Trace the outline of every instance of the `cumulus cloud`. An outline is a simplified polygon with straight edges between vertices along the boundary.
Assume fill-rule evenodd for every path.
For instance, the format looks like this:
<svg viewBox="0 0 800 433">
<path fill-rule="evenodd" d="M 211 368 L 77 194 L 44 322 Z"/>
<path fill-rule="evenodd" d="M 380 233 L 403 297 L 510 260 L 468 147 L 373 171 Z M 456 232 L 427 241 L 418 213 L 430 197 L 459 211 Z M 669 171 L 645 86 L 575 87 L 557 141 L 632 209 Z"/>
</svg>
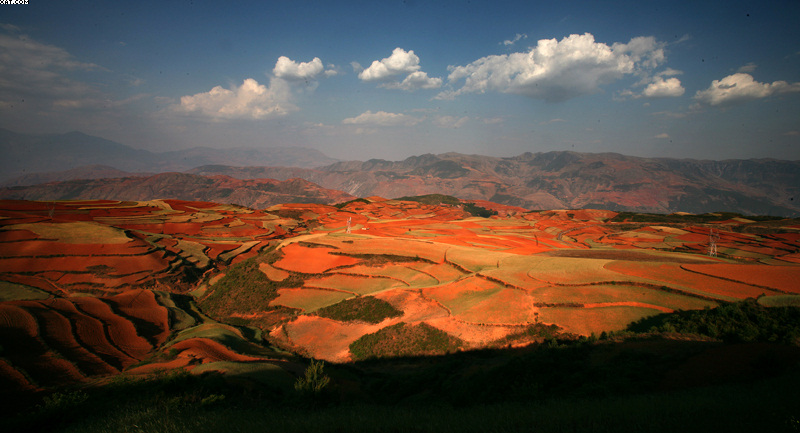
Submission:
<svg viewBox="0 0 800 433">
<path fill-rule="evenodd" d="M 395 76 L 414 72 L 420 69 L 419 62 L 419 57 L 415 55 L 413 49 L 407 52 L 403 49 L 398 47 L 394 49 L 390 57 L 373 61 L 371 66 L 361 72 L 358 76 L 361 80 L 368 81 L 377 81 L 389 79 Z"/>
<path fill-rule="evenodd" d="M 484 57 L 464 66 L 451 67 L 448 79 L 451 83 L 464 80 L 463 86 L 457 90 L 440 93 L 436 98 L 449 99 L 464 93 L 481 93 L 492 91 L 522 95 L 551 102 L 559 102 L 580 96 L 599 92 L 601 85 L 608 84 L 625 76 L 656 67 L 665 59 L 663 45 L 651 37 L 638 37 L 625 44 L 617 43 L 610 45 L 596 42 L 593 35 L 586 33 L 582 35 L 573 34 L 558 41 L 554 39 L 541 39 L 530 51 Z"/>
<path fill-rule="evenodd" d="M 381 87 L 411 91 L 421 89 L 429 89 L 441 87 L 443 79 L 429 77 L 426 72 L 421 71 L 420 60 L 413 50 L 406 51 L 399 47 L 394 49 L 390 56 L 379 61 L 375 60 L 368 68 L 360 71 L 358 75 L 359 79 L 369 82 L 375 81 L 382 82 Z M 356 71 L 361 66 L 354 62 L 353 66 Z M 399 79 L 405 74 L 405 79 Z"/>
<path fill-rule="evenodd" d="M 180 104 L 173 106 L 174 111 L 191 114 L 197 114 L 217 120 L 242 119 L 259 120 L 284 115 L 297 109 L 290 101 L 290 92 L 286 82 L 280 79 L 273 79 L 268 87 L 251 78 L 246 78 L 240 86 L 228 89 L 218 85 L 207 92 L 181 97 Z"/>
<path fill-rule="evenodd" d="M 299 81 L 303 80 L 314 79 L 325 70 L 322 62 L 317 56 L 311 62 L 296 62 L 285 56 L 281 56 L 277 61 L 273 71 L 275 77 L 292 81 Z"/>
<path fill-rule="evenodd" d="M 421 71 L 417 71 L 410 74 L 401 82 L 391 82 L 382 84 L 381 87 L 411 91 L 419 89 L 433 89 L 441 87 L 442 83 L 442 78 L 428 77 L 427 73 Z"/>
<path fill-rule="evenodd" d="M 347 118 L 342 121 L 343 124 L 381 126 L 410 126 L 417 123 L 421 120 L 415 117 L 406 115 L 401 113 L 392 113 L 380 111 L 374 113 L 369 110 L 353 118 Z"/>
<path fill-rule="evenodd" d="M 686 92 L 679 79 L 674 77 L 666 79 L 659 77 L 655 77 L 651 83 L 646 86 L 642 93 L 643 96 L 651 98 L 676 97 L 683 95 Z"/>
<path fill-rule="evenodd" d="M 755 81 L 751 74 L 743 73 L 736 73 L 719 80 L 713 80 L 709 88 L 696 93 L 694 98 L 699 104 L 711 106 L 719 106 L 732 105 L 749 101 L 768 97 L 777 94 L 796 92 L 800 92 L 800 83 L 788 83 L 785 81 L 776 81 L 772 83 L 762 83 Z"/>
</svg>

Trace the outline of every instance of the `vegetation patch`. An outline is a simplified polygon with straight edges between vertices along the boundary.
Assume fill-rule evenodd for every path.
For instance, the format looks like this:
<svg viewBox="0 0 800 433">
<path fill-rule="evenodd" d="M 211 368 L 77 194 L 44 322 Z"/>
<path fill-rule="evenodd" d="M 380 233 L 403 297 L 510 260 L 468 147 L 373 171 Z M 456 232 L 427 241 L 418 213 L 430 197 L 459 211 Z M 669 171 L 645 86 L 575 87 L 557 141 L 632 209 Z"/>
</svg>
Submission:
<svg viewBox="0 0 800 433">
<path fill-rule="evenodd" d="M 800 341 L 800 307 L 767 307 L 752 299 L 720 306 L 716 308 L 693 311 L 684 311 L 671 314 L 664 314 L 640 320 L 630 325 L 628 329 L 635 332 L 661 332 L 702 335 L 728 342 L 775 342 L 795 344 Z"/>
<path fill-rule="evenodd" d="M 269 303 L 278 296 L 277 288 L 290 287 L 300 287 L 303 280 L 293 275 L 278 283 L 271 280 L 259 269 L 259 263 L 265 260 L 265 257 L 247 259 L 229 268 L 223 277 L 212 286 L 212 293 L 200 303 L 203 310 L 219 318 L 229 316 L 235 313 L 242 314 L 271 310 Z M 271 260 L 267 256 L 267 261 Z"/>
<path fill-rule="evenodd" d="M 354 359 L 361 360 L 376 358 L 429 355 L 440 355 L 453 352 L 464 346 L 463 341 L 425 323 L 411 325 L 401 322 L 397 324 L 383 328 L 375 333 L 365 335 L 350 344 L 349 348 Z"/>
<path fill-rule="evenodd" d="M 403 312 L 398 310 L 386 301 L 370 296 L 364 296 L 345 300 L 318 310 L 316 314 L 323 317 L 344 322 L 359 321 L 375 324 L 379 323 L 388 318 L 397 317 L 402 316 Z"/>
</svg>

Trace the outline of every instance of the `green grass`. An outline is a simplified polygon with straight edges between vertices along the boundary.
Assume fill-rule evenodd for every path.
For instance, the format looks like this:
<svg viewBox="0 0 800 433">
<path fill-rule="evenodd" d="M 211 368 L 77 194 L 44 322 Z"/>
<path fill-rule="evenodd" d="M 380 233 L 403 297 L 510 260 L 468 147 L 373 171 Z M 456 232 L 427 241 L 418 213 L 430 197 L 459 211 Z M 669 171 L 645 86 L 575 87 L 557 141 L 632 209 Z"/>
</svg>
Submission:
<svg viewBox="0 0 800 433">
<path fill-rule="evenodd" d="M 10 225 L 3 228 L 5 230 L 16 230 L 20 229 L 34 232 L 42 239 L 49 239 L 65 243 L 80 244 L 122 244 L 132 241 L 123 230 L 94 222 L 71 222 L 67 223 L 39 223 Z"/>
<path fill-rule="evenodd" d="M 200 306 L 209 314 L 219 319 L 235 313 L 244 314 L 262 311 L 267 311 L 271 309 L 269 303 L 278 296 L 277 289 L 281 287 L 300 287 L 303 281 L 294 275 L 278 283 L 269 280 L 259 268 L 259 263 L 263 261 L 272 262 L 279 256 L 280 252 L 270 252 L 265 255 L 245 260 L 227 269 L 224 276 L 210 288 L 211 294 L 200 302 Z"/>
<path fill-rule="evenodd" d="M 411 325 L 401 322 L 397 324 L 383 328 L 375 333 L 365 335 L 350 344 L 350 350 L 354 358 L 360 360 L 376 358 L 427 355 L 437 355 L 452 352 L 461 348 L 464 344 L 461 340 L 425 323 Z"/>
<path fill-rule="evenodd" d="M 800 307 L 800 295 L 780 295 L 776 296 L 766 296 L 758 298 L 758 303 L 765 306 L 770 307 Z"/>
<path fill-rule="evenodd" d="M 316 311 L 317 315 L 335 320 L 346 322 L 355 321 L 365 322 L 375 324 L 379 323 L 388 318 L 397 317 L 402 316 L 403 313 L 395 308 L 387 302 L 371 296 L 363 296 L 344 300 L 335 304 L 320 309 Z"/>
<path fill-rule="evenodd" d="M 31 300 L 46 299 L 51 296 L 48 292 L 26 285 L 4 281 L 0 281 L 0 302 L 4 301 L 21 300 Z"/>
</svg>

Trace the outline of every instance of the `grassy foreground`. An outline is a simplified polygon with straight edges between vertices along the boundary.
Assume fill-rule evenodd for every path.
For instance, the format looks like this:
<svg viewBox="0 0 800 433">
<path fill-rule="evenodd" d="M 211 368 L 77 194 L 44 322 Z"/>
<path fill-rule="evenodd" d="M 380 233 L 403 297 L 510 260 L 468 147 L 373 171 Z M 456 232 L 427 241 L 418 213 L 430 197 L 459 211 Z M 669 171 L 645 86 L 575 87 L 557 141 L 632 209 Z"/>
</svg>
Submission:
<svg viewBox="0 0 800 433">
<path fill-rule="evenodd" d="M 512 402 L 462 407 L 431 403 L 423 404 L 378 405 L 366 403 L 337 404 L 306 400 L 296 395 L 255 396 L 207 383 L 197 378 L 177 376 L 143 385 L 118 386 L 114 393 L 91 394 L 46 408 L 31 416 L 39 425 L 25 424 L 25 431 L 87 432 L 162 432 L 166 433 L 237 432 L 431 432 L 566 432 L 581 431 L 604 432 L 663 432 L 667 431 L 704 432 L 800 431 L 800 410 L 796 397 L 796 386 L 800 381 L 800 372 L 795 371 L 789 377 L 773 378 L 758 382 L 687 390 L 676 392 L 602 398 L 577 398 L 544 400 L 540 402 Z"/>
</svg>

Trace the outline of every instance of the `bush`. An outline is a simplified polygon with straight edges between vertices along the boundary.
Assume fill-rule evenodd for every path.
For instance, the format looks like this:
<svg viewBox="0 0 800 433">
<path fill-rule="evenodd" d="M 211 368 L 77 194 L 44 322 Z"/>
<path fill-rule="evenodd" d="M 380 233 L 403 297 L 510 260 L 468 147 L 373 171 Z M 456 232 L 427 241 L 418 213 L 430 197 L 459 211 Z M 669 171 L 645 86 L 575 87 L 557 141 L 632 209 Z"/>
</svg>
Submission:
<svg viewBox="0 0 800 433">
<path fill-rule="evenodd" d="M 386 327 L 372 334 L 364 335 L 349 346 L 352 356 L 356 359 L 361 360 L 374 358 L 427 355 L 440 355 L 455 351 L 463 346 L 463 341 L 425 323 L 420 323 L 416 325 L 407 325 L 404 321 L 397 324 Z"/>
<path fill-rule="evenodd" d="M 295 390 L 306 396 L 319 396 L 326 388 L 330 382 L 330 377 L 324 373 L 324 362 L 320 361 L 316 361 L 312 359 L 310 364 L 305 371 L 304 377 L 298 378 L 294 385 Z"/>
<path fill-rule="evenodd" d="M 333 305 L 328 306 L 318 310 L 316 313 L 319 316 L 341 321 L 360 321 L 374 324 L 379 323 L 387 318 L 402 316 L 403 313 L 395 308 L 387 302 L 371 296 L 365 296 L 345 300 Z"/>
</svg>

